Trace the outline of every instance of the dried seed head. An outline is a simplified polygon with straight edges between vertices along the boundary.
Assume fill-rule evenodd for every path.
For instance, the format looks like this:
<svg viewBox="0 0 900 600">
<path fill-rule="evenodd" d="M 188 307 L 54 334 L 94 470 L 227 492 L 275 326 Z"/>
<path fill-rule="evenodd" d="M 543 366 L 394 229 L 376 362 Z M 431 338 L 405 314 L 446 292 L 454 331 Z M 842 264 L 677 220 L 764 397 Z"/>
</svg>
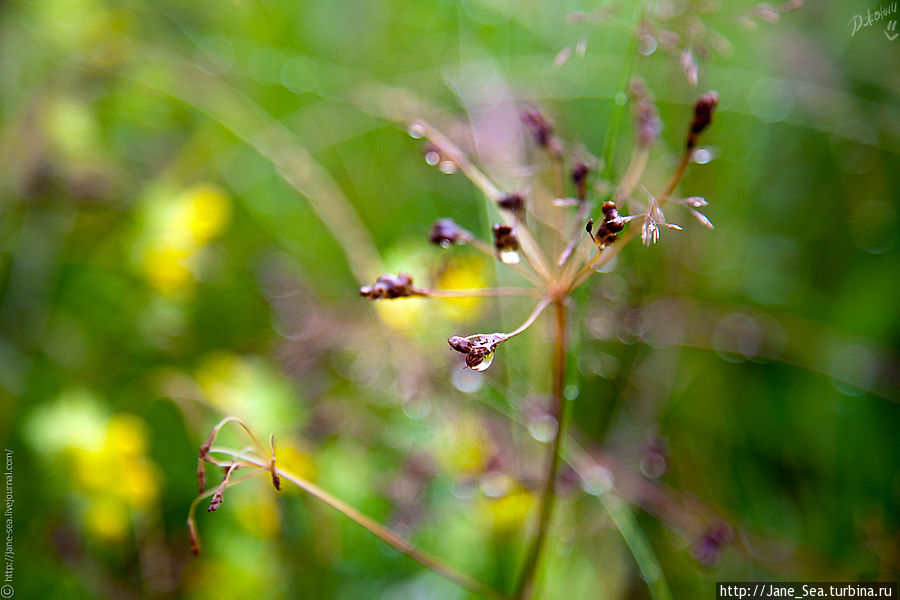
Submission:
<svg viewBox="0 0 900 600">
<path fill-rule="evenodd" d="M 521 119 L 530 130 L 537 145 L 549 153 L 553 157 L 558 158 L 562 156 L 564 152 L 563 144 L 561 140 L 554 135 L 554 130 L 553 126 L 539 109 L 533 108 L 526 108 L 520 112 Z"/>
<path fill-rule="evenodd" d="M 687 149 L 694 149 L 701 133 L 710 125 L 713 114 L 717 106 L 719 99 L 717 92 L 710 91 L 700 97 L 695 105 L 693 119 L 690 126 L 687 142 Z"/>
<path fill-rule="evenodd" d="M 416 294 L 412 284 L 412 276 L 402 273 L 395 276 L 389 274 L 380 276 L 374 285 L 361 287 L 359 291 L 360 295 L 368 298 L 372 300 L 385 299 L 392 299 L 411 296 Z"/>
<path fill-rule="evenodd" d="M 541 147 L 547 149 L 553 136 L 553 127 L 541 111 L 535 108 L 526 108 L 521 111 L 520 116 L 522 120 L 531 131 L 536 143 Z"/>
<path fill-rule="evenodd" d="M 464 230 L 452 219 L 447 218 L 440 219 L 433 224 L 429 237 L 430 242 L 445 248 L 460 242 L 461 237 L 464 235 Z"/>
<path fill-rule="evenodd" d="M 519 242 L 511 226 L 498 224 L 493 226 L 494 246 L 497 251 L 499 259 L 506 264 L 515 264 L 519 262 L 520 258 L 518 250 L 519 248 Z"/>
<path fill-rule="evenodd" d="M 448 339 L 449 345 L 456 351 L 462 353 L 467 353 L 471 350 L 472 346 L 472 342 L 467 338 L 459 336 L 453 336 Z"/>
<path fill-rule="evenodd" d="M 519 242 L 511 226 L 507 225 L 495 224 L 493 228 L 494 245 L 497 250 L 501 252 L 506 251 L 516 251 L 519 247 Z"/>
<path fill-rule="evenodd" d="M 604 219 L 597 228 L 596 233 L 592 233 L 594 224 L 593 219 L 589 220 L 586 229 L 597 246 L 601 248 L 611 245 L 617 241 L 618 237 L 618 233 L 622 231 L 625 225 L 632 217 L 622 217 L 618 212 L 615 202 L 608 200 L 601 207 L 604 217 Z"/>
<path fill-rule="evenodd" d="M 571 173 L 572 181 L 576 191 L 576 197 L 582 202 L 586 199 L 587 191 L 587 180 L 591 170 L 589 165 L 584 162 L 578 162 L 572 166 Z"/>
<path fill-rule="evenodd" d="M 629 86 L 629 93 L 631 97 L 635 122 L 635 131 L 637 146 L 647 148 L 653 145 L 660 135 L 661 126 L 658 114 L 652 95 L 640 79 L 634 79 Z"/>
<path fill-rule="evenodd" d="M 517 214 L 521 214 L 524 212 L 525 204 L 525 199 L 521 194 L 513 192 L 514 193 L 508 193 L 499 198 L 497 202 L 499 207 L 510 212 Z"/>
<path fill-rule="evenodd" d="M 277 491 L 281 491 L 281 481 L 280 477 L 277 472 L 273 467 L 271 473 L 271 478 L 273 486 Z M 274 458 L 273 461 L 274 464 Z"/>
<path fill-rule="evenodd" d="M 477 371 L 484 371 L 492 364 L 494 353 L 498 345 L 507 339 L 506 334 L 495 333 L 493 334 L 476 334 L 468 337 L 454 336 L 448 339 L 450 346 L 458 352 L 465 354 L 465 363 L 467 367 Z"/>
</svg>

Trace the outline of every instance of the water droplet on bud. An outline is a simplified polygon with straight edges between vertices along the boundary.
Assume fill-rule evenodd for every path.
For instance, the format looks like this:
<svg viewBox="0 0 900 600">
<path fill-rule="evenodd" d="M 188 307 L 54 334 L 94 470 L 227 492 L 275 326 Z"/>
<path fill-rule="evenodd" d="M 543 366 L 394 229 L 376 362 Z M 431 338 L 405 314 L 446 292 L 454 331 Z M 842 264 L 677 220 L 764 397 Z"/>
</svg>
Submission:
<svg viewBox="0 0 900 600">
<path fill-rule="evenodd" d="M 520 261 L 520 256 L 518 251 L 512 250 L 505 250 L 500 252 L 499 256 L 501 261 L 506 264 L 518 264 Z"/>
<path fill-rule="evenodd" d="M 444 160 L 446 161 L 441 161 L 438 168 L 442 173 L 447 174 L 454 174 L 457 170 L 457 165 L 453 161 L 449 160 Z"/>
<path fill-rule="evenodd" d="M 423 126 L 419 123 L 414 122 L 409 124 L 407 131 L 410 136 L 415 139 L 421 139 L 425 134 L 425 130 Z"/>
<path fill-rule="evenodd" d="M 692 156 L 692 161 L 698 164 L 706 164 L 716 158 L 716 154 L 711 148 L 707 147 L 698 147 L 693 151 Z"/>
<path fill-rule="evenodd" d="M 491 366 L 494 357 L 494 353 L 493 351 L 484 355 L 483 359 L 480 363 L 476 365 L 471 367 L 471 369 L 477 371 L 482 372 L 486 370 Z"/>
</svg>

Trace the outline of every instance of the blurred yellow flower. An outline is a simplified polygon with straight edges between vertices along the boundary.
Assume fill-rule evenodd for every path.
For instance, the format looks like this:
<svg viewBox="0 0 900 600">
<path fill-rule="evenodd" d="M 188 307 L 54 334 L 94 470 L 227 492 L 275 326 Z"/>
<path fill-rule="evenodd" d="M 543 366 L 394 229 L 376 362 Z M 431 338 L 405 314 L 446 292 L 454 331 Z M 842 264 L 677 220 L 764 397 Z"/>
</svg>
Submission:
<svg viewBox="0 0 900 600">
<path fill-rule="evenodd" d="M 375 309 L 382 321 L 395 331 L 403 333 L 409 333 L 417 330 L 425 316 L 426 302 L 420 298 L 407 298 L 400 301 L 387 300 L 374 303 Z"/>
<path fill-rule="evenodd" d="M 239 415 L 257 431 L 276 434 L 276 442 L 285 434 L 293 431 L 303 423 L 302 405 L 298 403 L 297 391 L 285 377 L 265 359 L 252 355 L 244 356 L 222 351 L 217 351 L 208 355 L 196 373 L 195 378 L 206 399 L 221 414 Z M 227 438 L 231 436 L 230 428 L 224 434 Z M 241 437 L 241 444 L 247 443 L 246 437 Z"/>
<path fill-rule="evenodd" d="M 280 444 L 276 439 L 276 448 L 277 464 L 279 468 L 282 468 L 304 479 L 314 481 L 316 476 L 316 470 L 314 461 L 312 455 L 305 451 L 296 447 L 292 444 Z M 286 489 L 300 489 L 293 486 L 287 486 Z"/>
<path fill-rule="evenodd" d="M 158 468 L 147 456 L 148 433 L 145 422 L 136 415 L 121 413 L 107 417 L 102 414 L 99 401 L 88 391 L 66 392 L 54 403 L 41 408 L 27 423 L 26 430 L 31 442 L 44 461 L 65 464 L 69 480 L 61 483 L 61 487 L 76 492 L 83 507 L 82 524 L 87 531 L 107 541 L 120 541 L 130 530 L 132 513 L 149 510 L 159 498 L 160 477 Z"/>
<path fill-rule="evenodd" d="M 201 265 L 202 252 L 206 245 L 224 232 L 230 222 L 231 208 L 229 200 L 223 188 L 211 183 L 199 183 L 169 197 L 154 197 L 146 202 L 147 221 L 141 262 L 147 279 L 159 292 L 170 296 L 189 291 L 195 280 L 196 271 Z"/>
<path fill-rule="evenodd" d="M 272 538 L 278 534 L 281 524 L 281 514 L 277 498 L 267 480 L 259 479 L 254 486 L 242 486 L 240 490 L 234 489 L 230 491 L 229 502 L 233 505 L 234 514 L 241 525 L 251 534 L 264 538 Z"/>
<path fill-rule="evenodd" d="M 173 295 L 190 287 L 193 281 L 193 274 L 188 263 L 192 256 L 192 251 L 164 245 L 160 245 L 149 248 L 144 259 L 144 267 L 148 281 L 160 292 L 167 295 Z"/>
<path fill-rule="evenodd" d="M 180 218 L 184 220 L 180 225 L 185 227 L 190 233 L 195 244 L 201 245 L 206 243 L 223 233 L 230 220 L 231 214 L 231 208 L 228 198 L 220 186 L 208 183 L 202 183 L 193 186 L 184 191 L 181 196 L 181 213 Z"/>
<path fill-rule="evenodd" d="M 447 422 L 435 438 L 433 450 L 436 461 L 445 470 L 452 474 L 458 474 L 467 475 L 479 472 L 483 469 L 490 456 L 491 447 L 487 431 L 478 419 L 469 417 Z"/>
<path fill-rule="evenodd" d="M 464 256 L 448 260 L 438 274 L 435 283 L 436 289 L 475 289 L 484 288 L 489 286 L 485 270 L 486 265 L 484 260 L 476 256 Z M 454 320 L 473 319 L 481 313 L 484 305 L 484 298 L 447 298 L 440 301 L 437 305 L 446 316 Z"/>
<path fill-rule="evenodd" d="M 85 528 L 91 533 L 98 537 L 110 542 L 121 542 L 129 533 L 131 521 L 127 506 L 122 500 L 112 496 L 102 496 L 92 499 L 83 516 Z"/>
<path fill-rule="evenodd" d="M 527 490 L 519 487 L 500 498 L 483 498 L 480 503 L 480 507 L 484 514 L 493 525 L 495 531 L 503 533 L 520 530 L 537 502 L 535 496 Z"/>
</svg>

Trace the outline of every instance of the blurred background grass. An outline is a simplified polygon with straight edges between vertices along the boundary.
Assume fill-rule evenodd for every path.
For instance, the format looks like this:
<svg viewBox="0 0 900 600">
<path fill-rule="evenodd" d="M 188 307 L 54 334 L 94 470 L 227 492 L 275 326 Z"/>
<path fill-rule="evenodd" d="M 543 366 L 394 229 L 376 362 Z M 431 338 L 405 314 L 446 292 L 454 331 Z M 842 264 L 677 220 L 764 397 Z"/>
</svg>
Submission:
<svg viewBox="0 0 900 600">
<path fill-rule="evenodd" d="M 663 180 L 677 155 L 694 97 L 708 88 L 720 91 L 721 108 L 704 140 L 713 161 L 692 165 L 680 189 L 709 199 L 712 232 L 691 222 L 652 248 L 628 247 L 613 271 L 595 278 L 574 319 L 573 436 L 595 464 L 585 479 L 568 472 L 541 582 L 544 598 L 712 597 L 714 580 L 896 578 L 900 562 L 900 414 L 898 192 L 900 133 L 898 51 L 879 21 L 851 36 L 852 17 L 878 7 L 861 2 L 812 3 L 779 19 L 751 3 L 648 2 L 638 5 L 493 0 L 360 2 L 118 2 L 53 0 L 0 3 L 0 435 L 14 457 L 15 597 L 118 598 L 463 598 L 469 595 L 391 550 L 338 514 L 291 489 L 277 495 L 262 479 L 230 489 L 220 512 L 199 518 L 203 555 L 190 557 L 184 518 L 195 491 L 195 450 L 221 415 L 239 414 L 261 435 L 276 434 L 280 462 L 479 578 L 508 589 L 515 578 L 541 474 L 549 349 L 541 326 L 503 350 L 487 374 L 466 373 L 444 341 L 449 334 L 512 329 L 530 308 L 519 300 L 374 305 L 359 299 L 354 288 L 386 270 L 408 269 L 418 281 L 452 288 L 521 282 L 463 248 L 442 251 L 425 243 L 431 221 L 447 215 L 483 235 L 492 217 L 468 181 L 426 165 L 403 119 L 427 115 L 455 134 L 492 127 L 483 107 L 502 102 L 541 105 L 567 141 L 601 157 L 605 139 L 615 140 L 610 173 L 621 176 L 631 148 L 630 119 L 609 134 L 640 13 L 651 26 L 694 37 L 701 85 L 692 89 L 658 29 L 648 29 L 632 65 L 654 91 L 666 129 L 651 159 L 647 185 Z M 525 185 L 512 163 L 537 161 L 517 147 L 481 148 L 505 186 Z M 572 23 L 568 13 L 610 9 L 607 21 Z M 553 59 L 581 38 L 587 51 L 556 67 Z"/>
</svg>

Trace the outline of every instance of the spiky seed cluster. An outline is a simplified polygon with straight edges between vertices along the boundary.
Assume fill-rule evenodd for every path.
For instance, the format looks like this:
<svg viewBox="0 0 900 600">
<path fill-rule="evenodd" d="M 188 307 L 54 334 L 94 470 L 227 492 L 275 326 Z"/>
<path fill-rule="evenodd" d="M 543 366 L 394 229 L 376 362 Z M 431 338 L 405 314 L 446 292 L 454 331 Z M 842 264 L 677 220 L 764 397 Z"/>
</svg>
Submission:
<svg viewBox="0 0 900 600">
<path fill-rule="evenodd" d="M 393 299 L 415 295 L 412 278 L 409 274 L 401 273 L 395 276 L 388 274 L 380 276 L 374 285 L 361 287 L 359 290 L 360 295 L 368 298 L 372 300 L 385 299 Z"/>
<path fill-rule="evenodd" d="M 517 251 L 519 248 L 519 241 L 510 225 L 495 224 L 492 228 L 495 248 L 498 252 Z"/>
<path fill-rule="evenodd" d="M 687 139 L 687 149 L 689 150 L 695 147 L 700 135 L 711 123 L 713 114 L 718 104 L 719 97 L 716 91 L 710 91 L 700 97 L 696 103 L 694 109 L 693 119 L 691 123 Z"/>
<path fill-rule="evenodd" d="M 449 247 L 456 243 L 460 243 L 465 231 L 452 219 L 446 218 L 437 220 L 433 225 L 429 237 L 430 242 L 445 248 Z"/>
<path fill-rule="evenodd" d="M 615 202 L 611 201 L 607 201 L 602 206 L 602 211 L 604 215 L 604 219 L 597 228 L 596 233 L 592 232 L 594 223 L 593 219 L 589 220 L 586 227 L 587 231 L 597 246 L 601 248 L 611 245 L 618 239 L 618 234 L 622 230 L 629 219 L 621 216 L 618 212 Z"/>
</svg>

